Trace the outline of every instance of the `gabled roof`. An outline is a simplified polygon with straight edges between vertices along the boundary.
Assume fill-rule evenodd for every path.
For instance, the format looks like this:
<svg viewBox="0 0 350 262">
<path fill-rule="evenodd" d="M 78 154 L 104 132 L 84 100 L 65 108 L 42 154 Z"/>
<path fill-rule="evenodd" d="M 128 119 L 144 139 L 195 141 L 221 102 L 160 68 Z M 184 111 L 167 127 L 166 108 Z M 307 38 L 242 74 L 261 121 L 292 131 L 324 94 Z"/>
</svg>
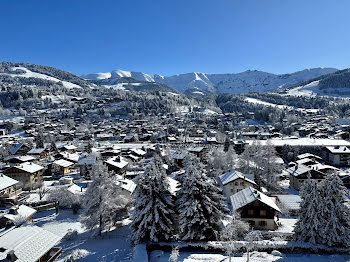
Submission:
<svg viewBox="0 0 350 262">
<path fill-rule="evenodd" d="M 272 198 L 271 198 L 259 191 L 251 187 L 248 187 L 238 192 L 230 197 L 231 202 L 233 211 L 235 211 L 257 200 L 269 206 L 279 212 L 281 212 L 280 210 Z"/>
<path fill-rule="evenodd" d="M 233 170 L 233 171 L 228 172 L 218 177 L 223 185 L 225 185 L 236 180 L 240 178 L 252 184 L 256 185 L 256 183 L 252 180 L 243 175 L 241 172 Z"/>
<path fill-rule="evenodd" d="M 17 215 L 6 213 L 7 214 L 3 214 L 3 218 L 4 217 L 10 220 L 14 221 L 17 219 L 22 219 L 26 220 L 37 212 L 36 210 L 32 208 L 25 205 L 20 205 L 17 209 L 18 214 Z M 15 208 L 17 207 L 12 207 Z"/>
<path fill-rule="evenodd" d="M 2 174 L 0 174 L 0 190 L 2 190 L 12 186 L 20 182 L 18 182 L 18 181 L 7 176 Z"/>
<path fill-rule="evenodd" d="M 61 167 L 65 167 L 63 168 L 69 167 L 73 165 L 74 165 L 74 163 L 63 159 L 59 159 L 61 160 L 57 160 L 52 163 Z"/>
<path fill-rule="evenodd" d="M 34 173 L 43 169 L 45 168 L 41 166 L 33 163 L 26 162 L 24 163 L 14 167 L 15 168 L 16 168 L 29 173 Z"/>
<path fill-rule="evenodd" d="M 96 162 L 96 156 L 94 155 L 90 155 L 86 156 L 81 156 L 79 159 L 77 164 L 78 166 L 83 165 L 94 165 Z"/>
<path fill-rule="evenodd" d="M 36 226 L 23 226 L 21 227 L 12 229 L 6 232 L 0 236 L 0 247 L 6 250 L 0 253 L 0 260 L 5 259 L 7 255 L 10 251 L 13 251 L 17 258 L 16 262 L 33 262 L 37 261 L 60 241 L 62 237 Z"/>
<path fill-rule="evenodd" d="M 22 146 L 26 146 L 24 144 L 20 143 L 18 144 L 10 145 L 9 148 L 10 152 L 12 155 L 17 153 L 17 152 Z"/>
<path fill-rule="evenodd" d="M 33 155 L 37 154 L 41 154 L 44 150 L 45 152 L 45 148 L 33 148 L 35 149 L 31 149 L 27 154 L 35 154 Z"/>
<path fill-rule="evenodd" d="M 121 169 L 127 166 L 128 164 L 128 162 L 121 157 L 120 158 L 116 157 L 114 158 L 108 159 L 108 160 L 104 162 L 106 163 L 119 168 L 120 169 Z"/>
</svg>

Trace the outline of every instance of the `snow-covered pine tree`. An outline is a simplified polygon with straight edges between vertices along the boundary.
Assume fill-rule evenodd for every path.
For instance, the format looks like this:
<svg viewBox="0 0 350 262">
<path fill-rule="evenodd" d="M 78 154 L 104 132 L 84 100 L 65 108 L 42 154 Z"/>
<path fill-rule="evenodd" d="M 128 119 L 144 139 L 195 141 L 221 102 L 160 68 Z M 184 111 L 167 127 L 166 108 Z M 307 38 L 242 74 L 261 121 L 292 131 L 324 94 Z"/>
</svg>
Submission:
<svg viewBox="0 0 350 262">
<path fill-rule="evenodd" d="M 88 229 L 93 229 L 98 226 L 98 234 L 101 234 L 102 231 L 108 229 L 116 223 L 120 217 L 119 215 L 124 212 L 129 201 L 121 191 L 121 189 L 117 184 L 115 176 L 109 173 L 106 166 L 103 165 L 102 162 L 98 162 L 93 167 L 91 176 L 92 176 L 93 181 L 89 186 L 84 197 L 82 206 L 84 207 L 81 219 L 82 224 Z"/>
<path fill-rule="evenodd" d="M 133 203 L 134 207 L 131 226 L 132 230 L 132 236 L 131 240 L 135 244 L 141 243 L 147 241 L 152 241 L 156 242 L 164 240 L 169 240 L 173 238 L 175 234 L 174 214 L 175 214 L 173 199 L 169 190 L 170 188 L 166 175 L 162 166 L 162 162 L 160 158 L 156 156 L 147 168 L 144 174 L 140 174 L 137 178 L 137 186 L 135 190 Z"/>
<path fill-rule="evenodd" d="M 323 244 L 331 247 L 336 246 L 343 246 L 348 247 L 350 244 L 350 213 L 349 208 L 345 204 L 346 198 L 346 189 L 343 184 L 343 183 L 338 174 L 329 174 L 321 184 L 320 189 L 321 195 L 323 199 L 321 206 L 321 212 L 320 216 L 323 218 L 323 222 L 319 229 L 321 236 L 321 240 Z"/>
<path fill-rule="evenodd" d="M 42 130 L 41 132 L 40 130 L 36 138 L 36 139 L 35 143 L 36 141 L 36 148 L 44 148 L 44 142 Z"/>
<path fill-rule="evenodd" d="M 181 188 L 177 193 L 177 207 L 179 215 L 179 228 L 182 240 L 191 240 L 195 241 L 200 240 L 212 240 L 217 238 L 220 230 L 221 222 L 225 212 L 227 212 L 224 202 L 224 198 L 221 191 L 217 186 L 215 180 L 206 176 L 202 169 L 198 159 L 194 156 L 188 155 L 185 160 L 185 173 L 180 181 Z"/>
<path fill-rule="evenodd" d="M 294 229 L 294 236 L 295 240 L 300 241 L 307 241 L 313 243 L 313 244 L 320 243 L 321 239 L 321 235 L 320 228 L 323 222 L 319 219 L 322 219 L 320 215 L 322 200 L 318 188 L 316 181 L 311 180 L 309 175 L 309 178 L 302 184 L 300 192 L 300 196 L 302 200 L 300 206 L 300 212 L 299 217 Z"/>
</svg>

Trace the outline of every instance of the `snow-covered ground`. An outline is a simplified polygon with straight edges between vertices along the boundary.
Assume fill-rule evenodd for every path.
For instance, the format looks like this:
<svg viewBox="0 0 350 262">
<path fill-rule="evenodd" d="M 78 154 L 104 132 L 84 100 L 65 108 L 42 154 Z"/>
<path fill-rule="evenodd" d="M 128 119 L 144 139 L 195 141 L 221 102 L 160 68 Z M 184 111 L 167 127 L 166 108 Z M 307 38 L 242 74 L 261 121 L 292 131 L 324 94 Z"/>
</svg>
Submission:
<svg viewBox="0 0 350 262">
<path fill-rule="evenodd" d="M 0 73 L 3 74 L 8 75 L 14 77 L 31 77 L 38 78 L 55 82 L 62 82 L 63 86 L 67 88 L 81 88 L 81 87 L 75 84 L 65 81 L 60 80 L 58 79 L 44 74 L 33 72 L 28 69 L 24 67 L 13 67 L 12 70 L 14 71 L 18 69 L 25 71 L 26 72 L 22 74 Z"/>
<path fill-rule="evenodd" d="M 318 254 L 282 254 L 278 252 L 271 254 L 264 252 L 252 252 L 250 258 L 250 262 L 269 262 L 273 261 L 288 262 L 327 262 L 325 261 L 339 262 L 350 261 L 350 255 L 340 255 Z M 180 254 L 178 262 L 228 262 L 229 258 L 224 254 L 203 253 L 195 252 L 196 253 L 188 252 L 181 252 L 180 250 Z M 170 252 L 154 251 L 149 254 L 150 262 L 168 262 L 169 260 Z M 241 254 L 232 258 L 232 262 L 247 262 L 247 254 Z"/>
<path fill-rule="evenodd" d="M 50 218 L 34 224 L 56 234 L 64 236 L 67 232 L 76 230 L 77 234 L 70 239 L 63 239 L 59 245 L 59 246 L 63 248 L 62 253 L 58 261 L 77 261 L 80 257 L 79 261 L 89 261 L 93 262 L 98 261 L 124 261 L 130 259 L 132 254 L 132 248 L 129 242 L 130 230 L 128 225 L 131 221 L 127 220 L 123 221 L 123 226 L 122 226 L 102 235 L 101 237 L 97 237 L 93 236 L 92 232 L 85 230 L 79 220 L 79 215 L 74 215 L 71 210 L 60 210 L 58 217 L 52 216 L 53 210 L 41 212 L 40 216 L 46 216 Z M 76 260 L 67 260 L 70 258 L 74 258 Z"/>
<path fill-rule="evenodd" d="M 257 99 L 249 97 L 248 96 L 245 100 L 250 103 L 259 104 L 267 106 L 276 107 L 282 109 L 292 109 L 295 107 L 283 105 L 279 105 L 267 102 Z"/>
</svg>

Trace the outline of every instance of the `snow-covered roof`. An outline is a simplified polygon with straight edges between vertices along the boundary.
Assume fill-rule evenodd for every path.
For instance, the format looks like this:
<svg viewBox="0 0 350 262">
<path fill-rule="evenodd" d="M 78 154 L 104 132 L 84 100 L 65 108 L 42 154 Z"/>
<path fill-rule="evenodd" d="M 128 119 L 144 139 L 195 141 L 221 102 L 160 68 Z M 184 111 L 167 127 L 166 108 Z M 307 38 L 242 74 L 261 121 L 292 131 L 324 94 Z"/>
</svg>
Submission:
<svg viewBox="0 0 350 262">
<path fill-rule="evenodd" d="M 185 158 L 187 154 L 186 152 L 176 152 L 172 153 L 172 158 L 175 159 L 180 160 Z"/>
<path fill-rule="evenodd" d="M 64 145 L 66 146 L 62 146 L 67 150 L 73 150 L 77 149 L 77 147 L 73 145 Z"/>
<path fill-rule="evenodd" d="M 130 150 L 132 152 L 140 156 L 144 156 L 147 152 L 145 152 L 145 151 L 141 149 L 134 148 Z"/>
<path fill-rule="evenodd" d="M 16 154 L 17 152 L 23 145 L 24 144 L 20 143 L 18 144 L 10 145 L 9 148 L 11 154 Z"/>
<path fill-rule="evenodd" d="M 305 154 L 301 154 L 296 157 L 300 160 L 306 158 L 312 158 L 310 159 L 314 158 L 319 159 L 321 160 L 322 158 L 313 154 L 309 153 L 303 153 Z"/>
<path fill-rule="evenodd" d="M 295 166 L 294 166 L 287 169 L 288 172 L 292 175 L 296 177 L 302 174 L 309 172 L 312 169 L 304 165 L 300 164 Z"/>
<path fill-rule="evenodd" d="M 2 174 L 0 174 L 0 191 L 7 188 L 12 186 L 18 183 L 18 181 L 7 176 Z"/>
<path fill-rule="evenodd" d="M 281 212 L 277 205 L 276 204 L 273 200 L 273 199 L 259 191 L 251 187 L 248 187 L 236 193 L 230 197 L 231 202 L 233 211 L 235 211 L 257 200 L 269 206 L 279 212 Z"/>
<path fill-rule="evenodd" d="M 8 231 L 0 237 L 0 247 L 6 250 L 0 253 L 0 260 L 5 259 L 9 251 L 13 251 L 17 258 L 16 262 L 36 262 L 63 238 L 53 233 L 43 229 L 37 226 L 22 226 L 22 227 L 11 229 L 13 230 Z"/>
<path fill-rule="evenodd" d="M 350 154 L 350 149 L 348 147 L 344 146 L 327 146 L 326 149 L 332 153 L 335 154 Z"/>
<path fill-rule="evenodd" d="M 228 172 L 218 177 L 223 185 L 225 185 L 240 178 L 252 184 L 256 185 L 256 183 L 252 180 L 248 178 L 241 173 L 241 172 L 233 170 L 233 171 Z"/>
<path fill-rule="evenodd" d="M 104 162 L 113 166 L 117 167 L 121 169 L 127 166 L 128 164 L 128 162 L 121 157 L 116 157 L 114 158 L 108 159 L 108 160 Z"/>
<path fill-rule="evenodd" d="M 64 158 L 70 160 L 68 161 L 78 162 L 79 158 L 80 158 L 79 154 L 73 153 L 69 153 L 63 152 L 59 154 Z"/>
<path fill-rule="evenodd" d="M 290 210 L 298 210 L 300 209 L 301 197 L 298 195 L 276 195 L 277 199 L 278 199 L 282 206 Z"/>
<path fill-rule="evenodd" d="M 45 148 L 33 148 L 35 149 L 31 149 L 28 153 L 29 154 L 35 154 L 33 155 L 38 154 L 39 154 L 43 152 L 44 150 L 45 152 Z"/>
<path fill-rule="evenodd" d="M 80 159 L 78 161 L 77 165 L 86 165 L 84 164 L 89 165 L 94 165 L 96 162 L 96 156 L 94 155 L 88 155 L 90 156 L 80 157 Z"/>
<path fill-rule="evenodd" d="M 63 168 L 69 167 L 73 165 L 74 165 L 74 163 L 63 159 L 59 159 L 61 160 L 57 160 L 52 163 L 61 167 L 65 167 Z"/>
<path fill-rule="evenodd" d="M 16 168 L 29 173 L 34 173 L 43 169 L 45 168 L 41 166 L 33 163 L 26 162 L 24 163 L 23 163 L 19 165 L 15 166 L 15 168 Z"/>
<path fill-rule="evenodd" d="M 136 187 L 136 183 L 129 179 L 118 179 L 117 181 L 117 185 L 120 185 L 120 187 L 129 192 L 132 194 L 134 191 Z"/>
<path fill-rule="evenodd" d="M 32 208 L 25 205 L 20 205 L 17 209 L 18 214 L 16 215 L 8 213 L 7 213 L 2 216 L 10 220 L 14 221 L 18 218 L 26 220 L 37 212 L 36 210 Z M 13 208 L 15 208 L 14 206 Z"/>
<path fill-rule="evenodd" d="M 187 150 L 187 151 L 192 152 L 198 152 L 198 153 L 202 151 L 204 148 L 205 147 L 189 147 Z"/>
<path fill-rule="evenodd" d="M 36 160 L 36 158 L 32 156 L 24 155 L 26 156 L 15 156 L 11 155 L 7 157 L 3 160 L 8 161 L 12 159 L 16 159 L 21 162 L 24 162 Z"/>
</svg>

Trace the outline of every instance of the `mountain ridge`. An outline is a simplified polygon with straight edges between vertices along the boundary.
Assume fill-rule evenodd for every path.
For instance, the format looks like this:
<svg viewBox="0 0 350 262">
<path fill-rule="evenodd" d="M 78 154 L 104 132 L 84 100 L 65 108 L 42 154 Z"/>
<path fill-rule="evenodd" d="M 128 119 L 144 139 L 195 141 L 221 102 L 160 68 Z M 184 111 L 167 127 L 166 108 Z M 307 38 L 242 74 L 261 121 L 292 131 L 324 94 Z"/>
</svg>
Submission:
<svg viewBox="0 0 350 262">
<path fill-rule="evenodd" d="M 310 69 L 306 69 L 292 73 L 286 74 L 276 74 L 255 70 L 249 70 L 238 73 L 210 74 L 198 72 L 194 72 L 169 76 L 164 76 L 157 74 L 147 74 L 142 72 L 138 72 L 119 70 L 114 70 L 110 72 L 100 73 L 84 74 L 81 77 L 87 80 L 96 82 L 102 80 L 106 83 L 108 79 L 112 82 L 116 79 L 127 77 L 131 77 L 141 81 L 161 83 L 169 86 L 180 92 L 185 93 L 189 89 L 197 88 L 203 91 L 216 94 L 225 93 L 229 93 L 236 94 L 241 93 L 269 91 L 280 87 L 292 85 L 307 80 L 336 72 L 339 69 L 331 68 L 314 68 Z"/>
</svg>

